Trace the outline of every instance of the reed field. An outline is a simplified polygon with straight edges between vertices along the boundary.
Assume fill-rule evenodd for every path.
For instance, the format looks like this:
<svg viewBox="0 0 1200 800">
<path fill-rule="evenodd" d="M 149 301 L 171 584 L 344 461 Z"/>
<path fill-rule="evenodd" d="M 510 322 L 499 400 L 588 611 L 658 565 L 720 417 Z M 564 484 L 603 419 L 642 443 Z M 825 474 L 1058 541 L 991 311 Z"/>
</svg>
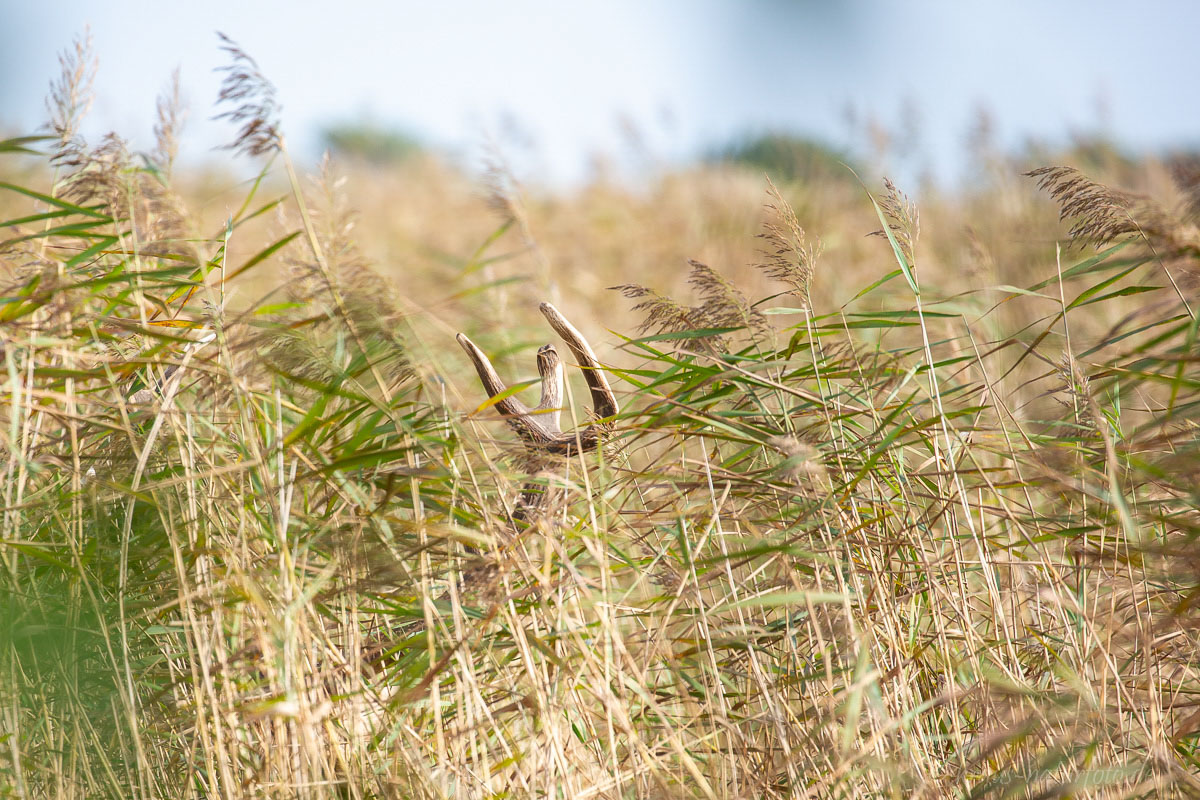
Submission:
<svg viewBox="0 0 1200 800">
<path fill-rule="evenodd" d="M 775 173 L 736 157 L 660 172 L 636 188 L 605 178 L 559 193 L 518 186 L 501 163 L 479 178 L 421 151 L 381 164 L 337 155 L 313 171 L 298 169 L 277 121 L 275 91 L 248 56 L 226 39 L 227 73 L 218 109 L 232 124 L 228 172 L 175 168 L 181 108 L 165 93 L 152 152 L 134 152 L 118 137 L 80 139 L 94 63 L 84 40 L 65 53 L 47 131 L 0 141 L 0 458 L 0 796 L 19 798 L 1168 798 L 1200 796 L 1200 161 L 1127 157 L 1101 143 L 1015 156 L 979 146 L 965 187 L 922 190 L 919 203 L 866 167 Z M 560 448 L 532 446 L 509 414 L 517 394 L 531 404 L 550 341 L 564 354 L 565 396 L 524 416 L 526 426 L 561 417 Z M 590 343 L 604 370 L 590 367 L 545 324 L 558 309 Z M 471 338 L 511 388 L 489 398 L 457 333 Z M 602 374 L 620 411 L 603 405 Z"/>
</svg>

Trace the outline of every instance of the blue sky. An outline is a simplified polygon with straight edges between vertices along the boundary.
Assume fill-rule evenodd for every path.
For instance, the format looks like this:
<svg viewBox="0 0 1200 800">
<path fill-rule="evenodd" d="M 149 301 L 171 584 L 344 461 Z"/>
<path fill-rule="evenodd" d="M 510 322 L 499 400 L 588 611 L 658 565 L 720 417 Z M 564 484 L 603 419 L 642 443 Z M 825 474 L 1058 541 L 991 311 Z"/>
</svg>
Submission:
<svg viewBox="0 0 1200 800">
<path fill-rule="evenodd" d="M 555 183 L 580 180 L 597 153 L 631 171 L 647 162 L 680 162 L 747 131 L 785 129 L 812 135 L 843 149 L 862 149 L 867 118 L 898 130 L 914 120 L 918 147 L 899 168 L 952 178 L 961 173 L 966 136 L 981 107 L 991 112 L 1000 142 L 1013 146 L 1029 136 L 1061 141 L 1073 131 L 1102 131 L 1138 150 L 1200 147 L 1200 3 L 1091 0 L 977 2 L 810 2 L 806 0 L 607 0 L 596 2 L 347 0 L 336 7 L 328 2 L 65 0 L 36 4 L 0 2 L 0 128 L 24 133 L 43 122 L 46 90 L 57 72 L 57 55 L 90 23 L 100 64 L 96 103 L 87 129 L 92 136 L 114 129 L 138 146 L 149 146 L 156 96 L 179 65 L 190 109 L 184 157 L 203 160 L 232 133 L 227 124 L 211 120 L 223 59 L 214 31 L 224 31 L 244 47 L 278 87 L 291 148 L 302 155 L 315 156 L 323 123 L 364 118 L 401 127 L 471 162 L 496 144 L 527 179 Z"/>
</svg>

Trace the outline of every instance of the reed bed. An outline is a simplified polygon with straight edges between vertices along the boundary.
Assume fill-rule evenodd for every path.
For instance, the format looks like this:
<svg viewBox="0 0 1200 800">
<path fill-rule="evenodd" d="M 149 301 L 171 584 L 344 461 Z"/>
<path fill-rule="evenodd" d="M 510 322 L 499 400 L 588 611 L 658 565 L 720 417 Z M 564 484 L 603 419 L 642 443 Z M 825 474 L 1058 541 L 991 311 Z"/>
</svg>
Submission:
<svg viewBox="0 0 1200 800">
<path fill-rule="evenodd" d="M 1 141 L 0 325 L 6 402 L 0 412 L 3 506 L 0 534 L 0 793 L 14 797 L 757 797 L 1194 797 L 1200 717 L 1199 646 L 1197 276 L 1196 171 L 1122 162 L 1123 189 L 1066 166 L 1019 176 L 994 159 L 978 190 L 930 197 L 926 217 L 897 187 L 841 179 L 778 186 L 727 165 L 671 174 L 638 194 L 601 181 L 569 197 L 527 196 L 500 170 L 486 188 L 427 158 L 382 176 L 299 175 L 285 146 L 271 84 L 232 41 L 221 109 L 239 129 L 233 147 L 262 167 L 225 214 L 196 210 L 196 179 L 172 177 L 179 106 L 163 101 L 155 152 L 135 154 L 115 135 L 91 146 L 77 137 L 93 63 L 84 41 L 64 57 L 49 134 Z M 512 509 L 529 465 L 477 385 L 452 335 L 464 329 L 515 379 L 532 376 L 537 299 L 554 300 L 599 346 L 622 407 L 606 447 L 566 460 L 562 500 L 530 524 L 513 526 Z M 565 420 L 587 423 L 582 384 L 570 382 Z"/>
</svg>

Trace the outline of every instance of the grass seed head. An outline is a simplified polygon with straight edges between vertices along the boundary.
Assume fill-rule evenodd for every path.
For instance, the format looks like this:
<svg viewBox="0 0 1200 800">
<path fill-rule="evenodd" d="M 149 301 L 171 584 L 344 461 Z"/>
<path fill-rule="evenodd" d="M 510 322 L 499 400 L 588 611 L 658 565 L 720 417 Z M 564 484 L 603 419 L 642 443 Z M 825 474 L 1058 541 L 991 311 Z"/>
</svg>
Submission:
<svg viewBox="0 0 1200 800">
<path fill-rule="evenodd" d="M 1026 175 L 1037 179 L 1039 188 L 1048 192 L 1060 207 L 1060 221 L 1072 221 L 1069 235 L 1074 239 L 1099 246 L 1130 236 L 1142 237 L 1159 258 L 1193 257 L 1200 253 L 1200 229 L 1195 222 L 1200 194 L 1200 172 L 1185 164 L 1175 170 L 1175 181 L 1186 196 L 1182 214 L 1175 213 L 1148 196 L 1111 187 L 1091 179 L 1075 168 L 1066 166 L 1049 166 L 1029 171 Z"/>
<path fill-rule="evenodd" d="M 277 151 L 281 148 L 282 138 L 279 116 L 281 110 L 274 85 L 261 73 L 256 62 L 230 38 L 222 33 L 218 33 L 222 46 L 232 59 L 232 63 L 217 70 L 225 74 L 218 98 L 218 105 L 232 106 L 214 119 L 225 119 L 240 126 L 236 138 L 225 148 L 248 155 L 257 156 Z"/>
<path fill-rule="evenodd" d="M 764 260 L 755 265 L 767 276 L 790 286 L 790 294 L 798 298 L 806 309 L 811 310 L 811 286 L 821 246 L 819 239 L 810 243 L 792 208 L 773 183 L 768 178 L 768 192 L 770 199 L 766 207 L 773 217 L 764 223 L 763 230 L 758 236 L 763 240 L 765 247 L 760 252 Z"/>
<path fill-rule="evenodd" d="M 686 306 L 655 290 L 638 284 L 623 284 L 609 288 L 621 292 L 626 298 L 639 300 L 632 310 L 642 312 L 644 316 L 640 329 L 642 333 L 669 334 L 685 333 L 714 328 L 746 328 L 756 338 L 767 329 L 766 319 L 729 280 L 710 267 L 696 260 L 690 260 L 691 272 L 688 281 L 702 300 L 699 305 Z M 726 346 L 725 337 L 712 333 L 688 338 L 680 345 L 683 350 L 698 350 L 710 345 L 722 351 Z"/>
<path fill-rule="evenodd" d="M 91 107 L 94 97 L 93 89 L 98 61 L 92 50 L 92 38 L 90 29 L 85 29 L 83 34 L 75 38 L 72 48 L 59 55 L 60 75 L 52 84 L 47 101 L 50 127 L 57 139 L 56 156 L 60 157 L 83 147 L 82 141 L 79 137 L 79 125 Z"/>
<path fill-rule="evenodd" d="M 884 178 L 885 194 L 877 201 L 888 223 L 889 228 L 900 247 L 902 253 L 910 265 L 914 263 L 914 250 L 920 231 L 919 211 L 917 205 L 905 194 L 898 189 L 890 179 Z M 885 230 L 874 231 L 871 235 L 885 237 Z"/>
<path fill-rule="evenodd" d="M 158 168 L 169 176 L 171 172 L 178 153 L 180 135 L 186 116 L 180 81 L 180 71 L 177 67 L 172 74 L 171 80 L 166 90 L 158 98 L 156 104 L 157 119 L 154 128 L 156 144 L 152 160 Z"/>
</svg>

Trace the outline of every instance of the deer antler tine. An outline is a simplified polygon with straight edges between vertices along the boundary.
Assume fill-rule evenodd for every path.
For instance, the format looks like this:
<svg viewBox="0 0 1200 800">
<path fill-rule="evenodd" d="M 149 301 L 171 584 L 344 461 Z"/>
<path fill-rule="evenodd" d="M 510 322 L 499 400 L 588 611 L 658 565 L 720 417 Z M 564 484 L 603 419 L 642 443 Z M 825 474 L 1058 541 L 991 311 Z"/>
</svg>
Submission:
<svg viewBox="0 0 1200 800">
<path fill-rule="evenodd" d="M 461 332 L 456 338 L 473 363 L 482 385 L 490 398 L 502 397 L 494 401 L 497 409 L 519 436 L 527 442 L 536 453 L 535 464 L 563 467 L 563 459 L 602 447 L 609 430 L 605 424 L 591 424 L 577 431 L 562 432 L 558 424 L 563 404 L 564 366 L 554 345 L 545 345 L 537 351 L 537 367 L 541 378 L 542 390 L 539 405 L 531 410 L 510 394 L 486 355 Z M 542 303 L 539 308 L 551 326 L 567 344 L 583 371 L 591 393 L 595 414 L 602 418 L 618 414 L 618 404 L 605 376 L 603 369 L 586 339 L 550 303 Z M 517 530 L 547 512 L 552 498 L 564 492 L 552 482 L 544 486 L 536 480 L 528 480 L 523 487 L 521 499 L 511 518 Z"/>
<path fill-rule="evenodd" d="M 547 344 L 537 351 L 537 364 L 542 383 L 542 388 L 540 402 L 534 410 L 542 419 L 544 425 L 556 433 L 560 432 L 560 417 L 563 405 L 564 367 L 553 345 Z"/>
<path fill-rule="evenodd" d="M 456 338 L 473 363 L 484 389 L 491 398 L 506 395 L 494 402 L 498 410 L 516 432 L 531 445 L 550 454 L 565 455 L 595 449 L 602 441 L 607 431 L 602 426 L 590 425 L 580 431 L 564 433 L 559 426 L 564 384 L 562 363 L 553 345 L 542 346 L 537 355 L 538 370 L 542 380 L 542 392 L 540 404 L 532 411 L 510 394 L 486 355 L 461 332 Z M 603 369 L 587 341 L 550 303 L 541 303 L 541 311 L 555 331 L 563 338 L 581 366 L 593 400 L 594 413 L 602 419 L 618 414 L 618 404 L 605 376 Z"/>
<path fill-rule="evenodd" d="M 482 385 L 490 398 L 508 390 L 487 356 L 465 334 L 459 333 L 455 338 L 472 361 Z M 510 396 L 497 402 L 496 407 L 504 414 L 524 415 L 530 412 L 515 396 Z"/>
<path fill-rule="evenodd" d="M 514 395 L 509 395 L 495 402 L 495 407 L 521 437 L 534 445 L 545 446 L 554 440 L 559 432 L 556 417 L 536 415 Z M 509 391 L 486 355 L 465 334 L 459 333 L 456 338 L 472 362 L 482 385 L 490 398 Z M 546 399 L 546 383 L 554 384 L 554 363 L 558 363 L 558 382 L 561 387 L 561 365 L 555 352 L 553 362 L 547 358 L 545 369 L 549 371 L 551 380 L 547 381 L 548 374 L 543 368 L 543 360 L 539 352 L 539 370 L 543 379 L 543 400 Z M 561 388 L 558 393 L 561 397 Z"/>
<path fill-rule="evenodd" d="M 465 334 L 460 333 L 455 337 L 473 363 L 481 383 L 490 399 L 508 390 L 485 353 L 472 342 Z M 497 409 L 505 418 L 527 418 L 531 412 L 516 396 L 510 395 L 494 403 Z"/>
<path fill-rule="evenodd" d="M 550 325 L 566 343 L 582 369 L 592 397 L 595 415 L 602 418 L 618 414 L 619 408 L 615 395 L 608 383 L 604 371 L 591 347 L 581 333 L 550 303 L 542 302 L 539 308 Z"/>
</svg>

